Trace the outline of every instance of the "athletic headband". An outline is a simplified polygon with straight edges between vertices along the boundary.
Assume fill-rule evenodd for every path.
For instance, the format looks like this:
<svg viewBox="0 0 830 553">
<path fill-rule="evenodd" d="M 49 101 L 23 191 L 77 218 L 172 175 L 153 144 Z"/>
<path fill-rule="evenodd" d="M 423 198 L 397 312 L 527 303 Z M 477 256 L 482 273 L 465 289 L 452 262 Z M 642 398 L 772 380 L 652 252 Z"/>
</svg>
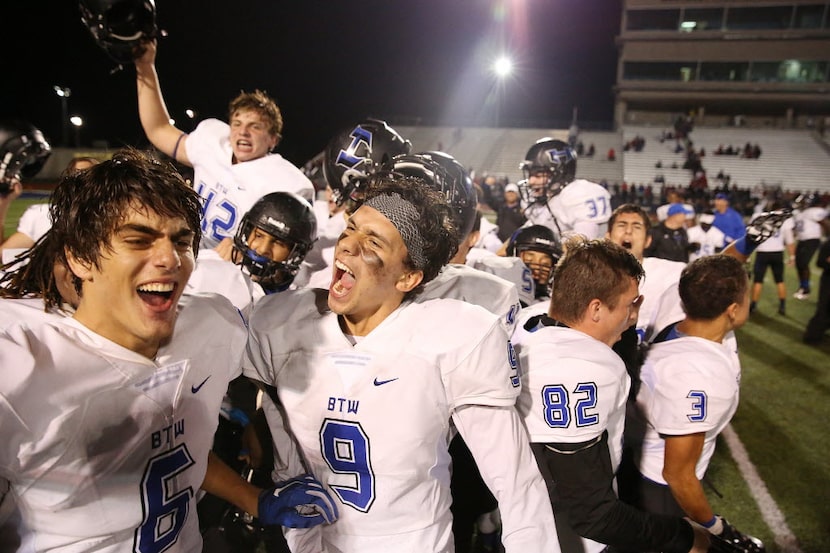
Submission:
<svg viewBox="0 0 830 553">
<path fill-rule="evenodd" d="M 393 224 L 400 234 L 416 269 L 423 269 L 427 264 L 427 260 L 424 254 L 424 242 L 416 224 L 419 219 L 419 213 L 413 204 L 403 198 L 397 193 L 383 193 L 364 201 L 364 205 L 374 208 L 388 219 Z"/>
</svg>

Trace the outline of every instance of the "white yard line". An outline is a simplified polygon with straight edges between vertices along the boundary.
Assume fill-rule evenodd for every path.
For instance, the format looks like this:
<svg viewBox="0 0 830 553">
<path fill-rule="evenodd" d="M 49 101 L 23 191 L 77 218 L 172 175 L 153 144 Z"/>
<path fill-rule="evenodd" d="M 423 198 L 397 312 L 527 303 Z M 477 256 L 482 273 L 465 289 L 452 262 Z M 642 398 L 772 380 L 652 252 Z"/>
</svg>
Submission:
<svg viewBox="0 0 830 553">
<path fill-rule="evenodd" d="M 727 425 L 721 434 L 725 441 L 751 493 L 759 507 L 760 512 L 763 519 L 773 532 L 775 542 L 780 548 L 782 553 L 803 553 L 798 544 L 797 539 L 789 528 L 781 511 L 769 492 L 764 482 L 761 478 L 754 464 L 750 461 L 748 453 L 731 425 Z"/>
</svg>

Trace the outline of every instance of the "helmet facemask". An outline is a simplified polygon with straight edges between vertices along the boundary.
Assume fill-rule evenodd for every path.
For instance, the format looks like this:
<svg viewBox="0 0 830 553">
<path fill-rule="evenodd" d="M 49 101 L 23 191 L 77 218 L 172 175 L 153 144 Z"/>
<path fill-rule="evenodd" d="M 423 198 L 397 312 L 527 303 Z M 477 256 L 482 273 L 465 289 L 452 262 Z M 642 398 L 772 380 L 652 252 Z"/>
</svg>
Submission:
<svg viewBox="0 0 830 553">
<path fill-rule="evenodd" d="M 257 283 L 270 293 L 285 290 L 293 281 L 307 252 L 308 248 L 300 244 L 290 242 L 285 238 L 274 234 L 271 229 L 256 224 L 246 219 L 240 227 L 234 239 L 234 246 L 242 257 L 241 265 L 250 275 L 253 281 Z M 284 260 L 276 261 L 267 256 L 260 255 L 250 247 L 249 240 L 256 228 L 273 236 L 290 247 L 289 254 Z"/>
</svg>

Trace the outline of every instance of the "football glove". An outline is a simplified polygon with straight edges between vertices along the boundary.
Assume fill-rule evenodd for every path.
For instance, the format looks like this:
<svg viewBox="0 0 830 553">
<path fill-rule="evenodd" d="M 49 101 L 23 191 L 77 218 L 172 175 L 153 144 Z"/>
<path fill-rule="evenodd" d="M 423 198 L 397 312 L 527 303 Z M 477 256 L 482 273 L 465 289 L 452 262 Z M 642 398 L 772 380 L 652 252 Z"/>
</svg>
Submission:
<svg viewBox="0 0 830 553">
<path fill-rule="evenodd" d="M 766 551 L 762 542 L 757 538 L 742 533 L 725 519 L 721 517 L 717 517 L 721 524 L 715 526 L 722 526 L 722 530 L 719 534 L 712 533 L 710 551 L 712 553 L 765 553 Z"/>
<path fill-rule="evenodd" d="M 338 516 L 337 506 L 322 484 L 309 474 L 277 483 L 273 488 L 264 490 L 260 493 L 258 503 L 258 519 L 262 525 L 279 525 L 291 528 L 309 528 L 323 523 L 329 524 L 335 521 Z"/>
<path fill-rule="evenodd" d="M 790 209 L 775 210 L 777 211 L 764 212 L 750 222 L 746 229 L 746 239 L 756 246 L 763 242 L 775 234 L 780 228 L 786 219 L 790 218 L 792 214 Z"/>
</svg>

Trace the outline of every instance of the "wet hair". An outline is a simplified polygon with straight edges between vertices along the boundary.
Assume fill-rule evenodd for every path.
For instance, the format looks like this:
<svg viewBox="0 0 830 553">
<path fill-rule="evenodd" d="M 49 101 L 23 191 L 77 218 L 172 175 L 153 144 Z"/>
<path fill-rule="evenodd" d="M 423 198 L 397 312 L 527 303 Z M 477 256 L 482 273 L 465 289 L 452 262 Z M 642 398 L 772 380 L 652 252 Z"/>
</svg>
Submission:
<svg viewBox="0 0 830 553">
<path fill-rule="evenodd" d="M 409 203 L 417 210 L 418 218 L 414 223 L 423 245 L 423 255 L 426 259 L 426 265 L 417 269 L 408 252 L 404 264 L 409 270 L 422 270 L 424 277 L 418 287 L 408 293 L 406 297 L 411 297 L 421 292 L 424 285 L 436 277 L 442 268 L 455 255 L 460 241 L 459 232 L 453 222 L 453 212 L 443 194 L 433 189 L 420 178 L 388 172 L 380 172 L 370 177 L 366 191 L 365 201 L 380 195 L 396 194 Z"/>
<path fill-rule="evenodd" d="M 54 265 L 56 260 L 61 258 L 61 245 L 54 240 L 51 230 L 46 233 L 30 248 L 10 262 L 0 266 L 0 271 L 4 272 L 0 280 L 0 298 L 15 298 L 38 297 L 43 298 L 46 310 L 59 306 L 64 302 L 56 284 L 54 272 Z"/>
<path fill-rule="evenodd" d="M 228 112 L 229 121 L 237 111 L 256 111 L 268 123 L 268 132 L 277 137 L 277 144 L 280 141 L 283 128 L 283 119 L 279 108 L 274 100 L 265 92 L 257 89 L 253 92 L 242 92 L 229 103 Z"/>
<path fill-rule="evenodd" d="M 612 229 L 616 219 L 619 215 L 629 213 L 635 213 L 641 217 L 645 226 L 647 232 L 652 226 L 650 218 L 648 214 L 641 206 L 629 203 L 625 203 L 617 207 L 612 213 L 608 222 L 608 227 L 609 231 Z"/>
<path fill-rule="evenodd" d="M 709 320 L 717 318 L 733 303 L 743 303 L 749 285 L 747 272 L 742 262 L 728 255 L 712 255 L 700 258 L 688 264 L 681 273 L 679 284 L 679 292 L 684 312 L 690 319 Z"/>
<path fill-rule="evenodd" d="M 551 311 L 554 318 L 566 324 L 575 324 L 581 321 L 592 299 L 598 299 L 611 308 L 615 308 L 621 294 L 625 292 L 632 278 L 640 282 L 644 276 L 644 270 L 632 253 L 606 239 L 587 240 L 578 236 L 569 240 L 565 245 L 565 253 L 554 268 L 553 287 L 551 297 Z"/>
<path fill-rule="evenodd" d="M 198 254 L 198 245 L 201 238 L 201 200 L 198 194 L 189 186 L 173 166 L 137 149 L 128 148 L 119 151 L 110 159 L 85 170 L 64 177 L 53 192 L 50 202 L 51 232 L 60 261 L 68 266 L 66 253 L 70 253 L 77 259 L 99 268 L 103 252 L 110 249 L 113 234 L 131 209 L 151 211 L 163 217 L 183 218 L 193 234 L 193 246 L 194 256 Z M 80 293 L 80 279 L 75 279 L 75 287 Z"/>
</svg>

